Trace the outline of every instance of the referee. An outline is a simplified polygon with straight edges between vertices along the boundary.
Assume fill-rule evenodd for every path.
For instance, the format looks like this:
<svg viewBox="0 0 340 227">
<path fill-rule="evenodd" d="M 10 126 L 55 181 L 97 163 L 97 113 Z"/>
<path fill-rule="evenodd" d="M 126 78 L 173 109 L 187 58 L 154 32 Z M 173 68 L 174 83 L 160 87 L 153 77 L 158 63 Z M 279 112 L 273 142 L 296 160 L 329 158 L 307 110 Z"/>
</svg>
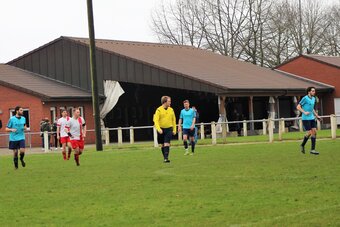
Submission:
<svg viewBox="0 0 340 227">
<path fill-rule="evenodd" d="M 169 157 L 170 147 L 170 143 L 173 135 L 176 135 L 176 117 L 174 111 L 170 106 L 171 106 L 171 98 L 168 96 L 163 96 L 161 99 L 161 106 L 157 108 L 153 119 L 155 127 L 158 133 L 158 144 L 161 144 L 161 149 L 164 159 L 164 163 L 168 163 L 170 162 Z"/>
</svg>

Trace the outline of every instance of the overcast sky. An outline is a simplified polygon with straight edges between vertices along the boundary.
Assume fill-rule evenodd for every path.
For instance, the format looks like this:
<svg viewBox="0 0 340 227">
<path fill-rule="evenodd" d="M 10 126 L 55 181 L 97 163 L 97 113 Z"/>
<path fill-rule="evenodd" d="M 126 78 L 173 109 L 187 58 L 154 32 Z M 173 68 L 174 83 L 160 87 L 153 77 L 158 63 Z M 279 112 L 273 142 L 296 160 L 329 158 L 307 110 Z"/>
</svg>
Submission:
<svg viewBox="0 0 340 227">
<path fill-rule="evenodd" d="M 86 0 L 0 0 L 0 63 L 5 63 L 40 46 L 61 36 L 88 37 Z M 162 0 L 93 0 L 96 38 L 138 41 L 157 41 L 150 28 L 151 12 Z M 340 0 L 322 0 L 327 2 L 340 1 Z M 175 0 L 163 0 L 167 2 Z"/>
</svg>

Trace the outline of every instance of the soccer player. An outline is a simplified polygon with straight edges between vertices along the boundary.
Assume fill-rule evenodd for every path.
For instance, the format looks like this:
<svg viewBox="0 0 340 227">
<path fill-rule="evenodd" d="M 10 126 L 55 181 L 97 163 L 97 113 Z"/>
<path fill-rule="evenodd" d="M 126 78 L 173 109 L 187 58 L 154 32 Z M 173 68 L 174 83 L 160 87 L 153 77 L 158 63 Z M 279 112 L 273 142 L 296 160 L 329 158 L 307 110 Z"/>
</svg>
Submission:
<svg viewBox="0 0 340 227">
<path fill-rule="evenodd" d="M 161 144 L 161 150 L 163 155 L 164 161 L 164 163 L 169 163 L 170 143 L 173 135 L 176 135 L 176 117 L 174 111 L 170 106 L 171 106 L 171 98 L 168 96 L 163 96 L 161 99 L 161 106 L 157 108 L 153 119 L 155 127 L 158 133 L 158 143 Z"/>
<path fill-rule="evenodd" d="M 315 150 L 316 142 L 316 123 L 315 118 L 321 119 L 320 118 L 314 109 L 316 101 L 315 96 L 316 91 L 315 87 L 308 87 L 306 91 L 307 91 L 307 95 L 302 98 L 297 107 L 297 108 L 302 114 L 302 120 L 304 129 L 308 132 L 306 134 L 304 137 L 302 144 L 300 145 L 301 151 L 304 155 L 305 153 L 305 145 L 310 137 L 311 137 L 311 149 L 310 154 L 318 155 L 320 153 Z"/>
<path fill-rule="evenodd" d="M 187 155 L 189 154 L 188 149 L 188 136 L 191 144 L 191 155 L 195 154 L 194 153 L 195 147 L 195 127 L 196 115 L 195 111 L 191 108 L 190 109 L 190 104 L 188 100 L 184 100 L 183 103 L 184 107 L 181 111 L 179 120 L 178 125 L 178 131 L 182 131 L 182 121 L 183 123 L 183 142 L 185 150 L 185 154 L 183 155 Z"/>
<path fill-rule="evenodd" d="M 71 118 L 67 116 L 68 114 L 66 109 L 63 109 L 62 112 L 62 117 L 57 120 L 57 140 L 61 142 L 62 146 L 62 151 L 63 159 L 65 160 L 69 160 L 71 155 L 72 149 L 72 147 L 70 139 L 67 132 L 68 132 L 68 123 L 70 119 Z M 66 157 L 66 146 L 68 150 L 68 154 Z"/>
<path fill-rule="evenodd" d="M 79 157 L 82 153 L 84 149 L 84 139 L 86 136 L 86 126 L 84 118 L 81 117 L 79 108 L 75 108 L 73 111 L 73 117 L 69 119 L 68 124 L 68 136 L 70 137 L 70 141 L 72 146 L 72 148 L 74 151 L 74 156 L 76 164 L 78 167 L 80 164 Z"/>
<path fill-rule="evenodd" d="M 6 132 L 10 132 L 9 139 L 9 150 L 13 150 L 14 160 L 13 158 L 15 170 L 16 169 L 18 169 L 18 153 L 20 150 L 20 160 L 23 168 L 27 165 L 24 161 L 25 151 L 25 136 L 24 131 L 27 130 L 25 117 L 23 115 L 23 110 L 20 106 L 16 106 L 18 107 L 15 107 L 15 115 L 10 118 L 8 123 L 6 127 Z"/>
</svg>

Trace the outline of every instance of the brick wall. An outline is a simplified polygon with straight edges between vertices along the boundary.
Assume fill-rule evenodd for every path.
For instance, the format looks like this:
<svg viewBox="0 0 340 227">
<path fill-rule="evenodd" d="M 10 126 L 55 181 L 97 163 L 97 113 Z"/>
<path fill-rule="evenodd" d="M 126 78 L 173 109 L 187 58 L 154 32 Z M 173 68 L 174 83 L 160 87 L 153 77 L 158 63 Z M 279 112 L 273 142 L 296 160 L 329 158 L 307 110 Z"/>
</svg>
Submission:
<svg viewBox="0 0 340 227">
<path fill-rule="evenodd" d="M 340 69 L 308 58 L 303 56 L 301 56 L 290 62 L 277 68 L 280 70 L 301 76 L 310 79 L 331 85 L 335 87 L 335 91 L 331 94 L 326 95 L 322 98 L 324 114 L 334 114 L 334 98 L 340 98 Z"/>
<path fill-rule="evenodd" d="M 40 132 L 40 123 L 41 119 L 46 117 L 51 119 L 50 107 L 56 107 L 58 116 L 59 118 L 59 111 L 60 107 L 75 107 L 82 106 L 84 109 L 84 117 L 86 121 L 87 125 L 87 129 L 94 129 L 94 121 L 93 116 L 92 105 L 91 101 L 82 101 L 50 102 L 43 102 L 40 97 L 26 93 L 10 88 L 0 85 L 0 109 L 2 110 L 2 114 L 0 114 L 0 119 L 2 120 L 3 126 L 1 130 L 0 128 L 0 133 L 5 133 L 5 128 L 9 118 L 10 118 L 10 109 L 12 109 L 19 105 L 25 109 L 29 109 L 30 119 L 30 128 L 31 132 Z M 33 147 L 41 146 L 41 139 L 40 135 L 32 135 L 26 142 L 27 145 L 31 144 Z M 0 147 L 7 147 L 8 140 L 8 136 L 0 136 Z M 95 137 L 93 132 L 89 132 L 86 139 L 86 143 L 95 143 Z"/>
</svg>

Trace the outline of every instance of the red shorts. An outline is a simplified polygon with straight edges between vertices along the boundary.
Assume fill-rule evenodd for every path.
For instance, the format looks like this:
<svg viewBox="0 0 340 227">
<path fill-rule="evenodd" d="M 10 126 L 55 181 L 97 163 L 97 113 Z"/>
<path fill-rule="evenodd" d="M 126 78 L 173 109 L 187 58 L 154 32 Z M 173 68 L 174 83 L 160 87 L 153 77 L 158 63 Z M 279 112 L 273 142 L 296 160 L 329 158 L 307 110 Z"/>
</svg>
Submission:
<svg viewBox="0 0 340 227">
<path fill-rule="evenodd" d="M 66 145 L 69 141 L 70 143 L 70 139 L 67 135 L 66 137 L 61 137 L 60 140 L 61 144 L 65 144 L 66 142 Z"/>
<path fill-rule="evenodd" d="M 72 149 L 77 149 L 75 148 L 84 149 L 84 140 L 70 140 L 70 141 L 72 145 Z"/>
</svg>

